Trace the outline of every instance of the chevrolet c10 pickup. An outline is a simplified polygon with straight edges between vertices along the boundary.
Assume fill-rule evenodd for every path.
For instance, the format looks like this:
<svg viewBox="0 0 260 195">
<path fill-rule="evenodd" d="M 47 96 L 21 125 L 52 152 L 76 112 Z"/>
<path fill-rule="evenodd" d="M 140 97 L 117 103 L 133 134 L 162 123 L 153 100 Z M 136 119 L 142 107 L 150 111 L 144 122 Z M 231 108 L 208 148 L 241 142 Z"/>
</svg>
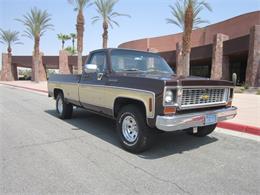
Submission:
<svg viewBox="0 0 260 195">
<path fill-rule="evenodd" d="M 48 82 L 48 95 L 56 100 L 56 110 L 60 119 L 68 119 L 72 117 L 73 107 L 80 107 L 100 115 L 112 118 L 116 121 L 116 128 L 120 142 L 123 148 L 130 152 L 137 153 L 143 152 L 151 146 L 155 137 L 157 132 L 168 132 L 180 130 L 184 130 L 188 133 L 195 136 L 202 137 L 207 135 L 214 131 L 218 122 L 234 118 L 237 112 L 237 108 L 232 106 L 233 90 L 234 86 L 232 82 L 221 80 L 211 80 L 207 78 L 193 77 L 178 77 L 162 57 L 155 53 L 124 49 L 101 49 L 90 53 L 84 66 L 82 75 L 50 75 Z"/>
</svg>

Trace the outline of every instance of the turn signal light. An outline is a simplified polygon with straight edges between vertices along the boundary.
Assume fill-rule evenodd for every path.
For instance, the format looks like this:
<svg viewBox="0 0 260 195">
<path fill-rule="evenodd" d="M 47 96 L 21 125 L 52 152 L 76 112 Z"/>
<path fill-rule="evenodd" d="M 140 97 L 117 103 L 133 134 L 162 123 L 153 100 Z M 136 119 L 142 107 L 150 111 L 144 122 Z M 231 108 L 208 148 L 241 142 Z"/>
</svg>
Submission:
<svg viewBox="0 0 260 195">
<path fill-rule="evenodd" d="M 172 115 L 176 113 L 176 107 L 164 107 L 164 115 Z"/>
<path fill-rule="evenodd" d="M 231 107 L 232 105 L 232 101 L 228 101 L 226 105 L 227 107 Z"/>
</svg>

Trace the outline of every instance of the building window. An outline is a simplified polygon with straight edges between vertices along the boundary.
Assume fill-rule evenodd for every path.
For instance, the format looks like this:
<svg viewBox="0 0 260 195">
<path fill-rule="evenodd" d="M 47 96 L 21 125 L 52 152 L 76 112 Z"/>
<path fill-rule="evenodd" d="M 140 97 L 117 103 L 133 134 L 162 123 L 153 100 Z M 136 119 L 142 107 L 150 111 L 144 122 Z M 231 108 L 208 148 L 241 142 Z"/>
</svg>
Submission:
<svg viewBox="0 0 260 195">
<path fill-rule="evenodd" d="M 210 76 L 210 66 L 208 65 L 194 65 L 196 66 L 191 66 L 190 69 L 190 74 L 193 76 L 197 76 L 209 78 Z"/>
<path fill-rule="evenodd" d="M 241 57 L 240 55 L 240 58 L 235 58 L 235 59 L 233 58 L 230 63 L 230 77 L 232 80 L 232 74 L 235 73 L 237 74 L 237 85 L 243 85 L 245 82 L 246 71 L 247 63 L 247 56 L 243 56 Z"/>
</svg>

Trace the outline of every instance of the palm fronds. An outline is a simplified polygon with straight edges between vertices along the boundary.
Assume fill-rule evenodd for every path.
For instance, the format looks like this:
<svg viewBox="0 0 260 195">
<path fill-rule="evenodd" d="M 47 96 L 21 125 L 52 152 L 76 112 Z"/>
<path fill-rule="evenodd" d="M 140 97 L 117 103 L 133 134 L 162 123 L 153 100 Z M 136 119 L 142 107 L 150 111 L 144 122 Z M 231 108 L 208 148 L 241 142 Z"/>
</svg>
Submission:
<svg viewBox="0 0 260 195">
<path fill-rule="evenodd" d="M 7 47 L 10 48 L 11 48 L 11 45 L 14 44 L 21 44 L 23 43 L 19 42 L 19 32 L 17 31 L 6 30 L 0 29 L 0 43 L 5 44 L 7 44 Z"/>
<path fill-rule="evenodd" d="M 206 1 L 202 0 L 179 0 L 173 5 L 175 6 L 169 5 L 169 7 L 171 11 L 171 18 L 166 18 L 166 22 L 177 26 L 183 30 L 184 30 L 185 24 L 185 13 L 187 9 L 188 5 L 192 5 L 193 11 L 193 28 L 198 28 L 201 24 L 206 23 L 210 23 L 206 20 L 204 20 L 199 17 L 199 15 L 203 10 L 205 8 L 210 11 L 212 11 L 212 9 L 211 7 Z"/>
<path fill-rule="evenodd" d="M 126 14 L 124 14 L 112 11 L 114 10 L 114 7 L 119 0 L 97 0 L 94 2 L 95 8 L 96 6 L 96 10 L 98 14 L 98 15 L 92 18 L 92 24 L 96 23 L 98 21 L 104 21 L 108 23 L 111 28 L 113 28 L 113 24 L 119 26 L 119 24 L 114 18 L 122 16 L 130 17 L 130 15 Z"/>
<path fill-rule="evenodd" d="M 27 36 L 29 38 L 34 39 L 36 35 L 41 37 L 47 30 L 53 29 L 53 25 L 50 23 L 51 19 L 51 18 L 47 11 L 45 10 L 43 10 L 43 11 L 35 7 L 34 6 L 29 12 L 24 15 L 23 15 L 22 19 L 15 19 L 18 21 L 22 23 L 25 27 L 25 32 L 24 30 L 25 36 Z"/>
<path fill-rule="evenodd" d="M 75 6 L 74 9 L 74 11 L 85 10 L 83 9 L 91 5 L 90 0 L 68 0 L 69 3 Z"/>
</svg>

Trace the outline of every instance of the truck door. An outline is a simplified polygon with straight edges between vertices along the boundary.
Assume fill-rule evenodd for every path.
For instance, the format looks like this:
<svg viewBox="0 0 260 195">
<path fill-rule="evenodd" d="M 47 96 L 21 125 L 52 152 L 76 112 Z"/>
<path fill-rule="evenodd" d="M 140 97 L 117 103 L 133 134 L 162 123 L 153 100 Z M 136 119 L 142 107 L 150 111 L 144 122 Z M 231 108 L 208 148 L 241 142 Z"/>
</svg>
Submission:
<svg viewBox="0 0 260 195">
<path fill-rule="evenodd" d="M 109 112 L 106 105 L 103 104 L 105 97 L 105 86 L 107 82 L 107 77 L 106 75 L 108 66 L 107 65 L 108 60 L 107 53 L 103 51 L 99 52 L 97 52 L 93 53 L 90 57 L 89 64 L 96 64 L 97 66 L 97 72 L 95 73 L 90 73 L 86 74 L 83 70 L 81 81 L 79 84 L 79 95 L 80 101 L 82 106 L 88 109 L 99 112 L 103 112 L 105 114 L 109 114 L 106 112 Z"/>
</svg>

